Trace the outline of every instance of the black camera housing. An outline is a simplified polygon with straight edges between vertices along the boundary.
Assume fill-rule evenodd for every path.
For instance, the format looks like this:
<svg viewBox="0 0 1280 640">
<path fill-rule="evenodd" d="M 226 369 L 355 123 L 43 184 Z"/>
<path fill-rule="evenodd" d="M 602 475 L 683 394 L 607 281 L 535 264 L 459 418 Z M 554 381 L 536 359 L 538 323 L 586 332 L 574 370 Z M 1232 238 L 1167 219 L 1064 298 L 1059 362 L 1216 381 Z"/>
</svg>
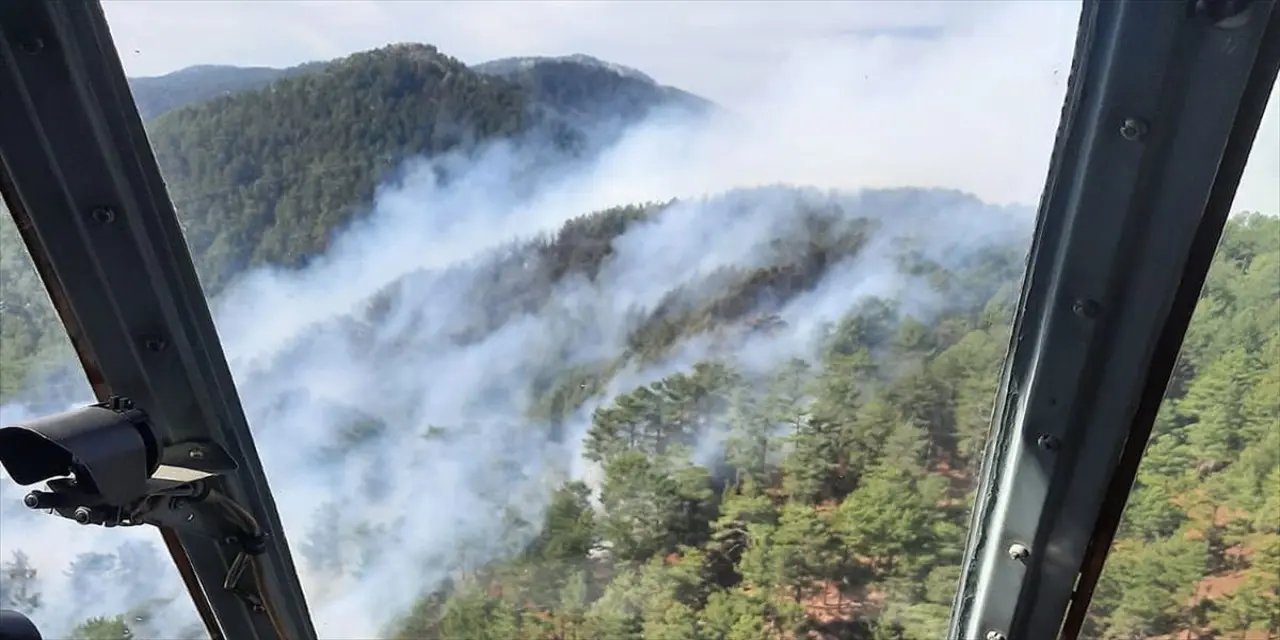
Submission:
<svg viewBox="0 0 1280 640">
<path fill-rule="evenodd" d="M 42 640 L 42 636 L 37 628 L 29 618 L 20 612 L 6 609 L 0 611 L 0 640 Z"/>
<path fill-rule="evenodd" d="M 122 505 L 143 496 L 147 491 L 147 481 L 160 465 L 161 449 L 147 414 L 125 399 L 113 398 L 108 401 L 0 428 L 0 462 L 15 482 L 24 486 L 66 476 L 74 476 L 77 492 L 87 496 L 96 496 L 105 504 Z"/>
</svg>

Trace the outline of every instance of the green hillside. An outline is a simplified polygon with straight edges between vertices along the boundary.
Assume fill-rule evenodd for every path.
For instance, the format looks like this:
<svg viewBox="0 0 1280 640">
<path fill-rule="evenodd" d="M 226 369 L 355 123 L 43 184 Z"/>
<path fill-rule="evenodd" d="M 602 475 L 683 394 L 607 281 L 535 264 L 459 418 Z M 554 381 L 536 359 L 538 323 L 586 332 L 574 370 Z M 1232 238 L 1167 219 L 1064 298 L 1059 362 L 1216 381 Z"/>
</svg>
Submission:
<svg viewBox="0 0 1280 640">
<path fill-rule="evenodd" d="M 554 102 L 539 102 L 532 76 L 509 79 L 499 74 L 477 72 L 428 45 L 401 43 L 324 64 L 310 64 L 283 71 L 197 67 L 154 79 L 134 79 L 134 89 L 145 111 L 155 89 L 167 88 L 171 99 L 192 93 L 189 82 L 212 77 L 217 98 L 164 112 L 148 124 L 149 136 L 176 206 L 206 292 L 215 297 L 238 274 L 258 265 L 301 266 L 328 246 L 333 234 L 368 211 L 376 186 L 394 175 L 404 159 L 453 153 L 467 156 L 488 141 L 515 139 L 541 151 L 530 163 L 545 166 L 589 152 L 598 142 L 582 121 L 569 121 L 563 112 L 599 113 L 597 102 L 635 105 L 628 117 L 637 117 L 666 103 L 672 94 L 668 88 L 564 65 L 535 77 L 584 78 L 601 85 L 578 95 L 555 94 Z M 33 372 L 42 372 L 69 357 L 58 325 L 11 224 L 0 225 L 0 363 L 0 400 L 26 386 Z"/>
<path fill-rule="evenodd" d="M 514 421 L 532 440 L 574 443 L 589 473 L 559 482 L 541 518 L 528 522 L 502 496 L 478 508 L 511 509 L 496 539 L 516 541 L 507 557 L 480 563 L 463 548 L 437 550 L 450 562 L 444 582 L 425 583 L 413 609 L 389 622 L 388 636 L 401 639 L 626 640 L 759 640 L 763 638 L 931 639 L 942 636 L 956 586 L 972 494 L 1026 251 L 1025 234 L 1014 230 L 1009 241 L 945 252 L 925 236 L 940 225 L 990 221 L 997 211 L 964 194 L 916 188 L 844 194 L 778 187 L 735 191 L 698 202 L 632 203 L 574 217 L 555 233 L 523 240 L 442 271 L 410 274 L 340 321 L 355 342 L 375 333 L 366 360 L 475 345 L 527 316 L 550 318 L 541 361 L 518 364 L 530 388 L 497 390 L 506 396 L 530 398 Z M 1224 236 L 1088 623 L 1087 638 L 1238 637 L 1246 630 L 1280 633 L 1280 217 L 1251 214 L 1232 219 Z M 168 112 L 153 122 L 151 136 L 210 292 L 255 265 L 303 266 L 368 205 L 376 185 L 401 157 L 470 152 L 479 142 L 527 135 L 563 115 L 502 74 L 478 73 L 428 47 L 415 45 L 375 50 L 251 91 Z M 604 302 L 626 293 L 609 289 L 622 238 L 681 213 L 680 206 L 735 218 L 761 208 L 788 225 L 747 260 L 698 273 L 632 314 L 617 348 L 589 359 L 561 357 L 595 330 L 594 320 L 560 297 L 575 282 Z M 0 229 L 0 389 L 9 397 L 66 349 L 9 225 Z M 850 300 L 802 353 L 760 364 L 745 355 L 798 333 L 806 297 L 830 284 L 857 285 L 842 269 L 871 257 L 934 304 L 882 293 Z M 360 547 L 376 524 L 333 516 L 309 532 L 290 523 L 290 540 L 301 561 L 343 578 L 358 576 L 371 551 Z M 339 434 L 316 434 L 348 457 L 369 452 L 361 446 L 453 437 L 457 424 L 395 425 L 352 414 Z M 394 314 L 416 299 L 403 292 L 414 283 L 463 296 L 449 302 L 470 312 L 441 331 Z M 141 610 L 84 622 L 75 637 L 102 640 L 158 634 Z M 0 605 L 39 611 L 37 577 L 19 556 L 6 565 Z M 673 373 L 610 395 L 625 373 L 668 361 L 696 340 L 702 347 Z M 629 282 L 657 279 L 656 265 L 641 263 Z M 611 92 L 585 86 L 579 105 Z M 565 149 L 574 149 L 573 129 L 557 129 Z M 436 571 L 405 560 L 405 576 Z M 70 576 L 98 575 L 82 564 Z"/>
<path fill-rule="evenodd" d="M 325 63 L 308 63 L 284 69 L 263 67 L 241 67 L 218 65 L 202 65 L 190 67 L 160 76 L 129 78 L 129 85 L 139 112 L 144 120 L 149 120 L 168 111 L 223 96 L 261 88 L 279 79 L 314 72 L 322 68 Z"/>
<path fill-rule="evenodd" d="M 471 72 L 464 64 L 423 45 L 399 45 L 356 55 L 329 65 L 318 72 L 281 80 L 262 90 L 241 93 L 164 114 L 149 127 L 151 141 L 176 203 L 206 288 L 216 293 L 233 275 L 258 264 L 299 265 L 326 247 L 332 234 L 371 202 L 374 188 L 402 158 L 446 153 L 490 139 L 511 136 L 528 129 L 528 98 L 519 86 Z"/>
<path fill-rule="evenodd" d="M 471 67 L 477 72 L 495 75 L 514 81 L 529 90 L 534 100 L 553 112 L 573 122 L 632 122 L 659 107 L 677 108 L 696 113 L 712 109 L 714 105 L 706 100 L 676 88 L 657 85 L 653 79 L 635 70 L 609 64 L 587 56 L 578 55 L 556 58 L 511 58 L 492 61 Z"/>
</svg>

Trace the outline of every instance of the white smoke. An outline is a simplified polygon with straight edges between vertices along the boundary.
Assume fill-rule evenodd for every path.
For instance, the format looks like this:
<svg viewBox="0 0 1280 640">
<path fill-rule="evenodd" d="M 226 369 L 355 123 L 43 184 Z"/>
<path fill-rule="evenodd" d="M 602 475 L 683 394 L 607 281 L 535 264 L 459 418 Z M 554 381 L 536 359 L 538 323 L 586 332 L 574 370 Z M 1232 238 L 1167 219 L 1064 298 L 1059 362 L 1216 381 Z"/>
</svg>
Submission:
<svg viewBox="0 0 1280 640">
<path fill-rule="evenodd" d="M 665 362 L 626 369 L 572 421 L 562 439 L 526 419 L 531 383 L 552 362 L 570 365 L 618 355 L 637 308 L 651 308 L 670 290 L 724 266 L 755 267 L 770 259 L 761 246 L 794 228 L 794 193 L 765 190 L 740 198 L 701 198 L 733 189 L 787 183 L 833 190 L 891 186 L 953 187 L 998 203 L 1033 202 L 1043 181 L 1066 81 L 1078 8 L 1064 2 L 1006 5 L 969 31 L 926 39 L 883 38 L 811 45 L 791 51 L 789 67 L 761 82 L 756 95 L 710 123 L 658 120 L 638 125 L 591 165 L 557 173 L 527 194 L 504 188 L 528 163 L 518 146 L 495 144 L 447 186 L 437 182 L 428 159 L 379 191 L 372 216 L 349 229 L 326 256 L 301 273 L 260 269 L 235 284 L 214 305 L 216 319 L 322 638 L 372 637 L 457 564 L 462 546 L 468 567 L 514 553 L 530 532 L 506 526 L 515 517 L 536 525 L 555 481 L 582 472 L 577 440 L 592 409 L 613 394 L 687 365 L 709 349 L 707 340 L 685 342 Z M 871 193 L 846 198 L 851 214 L 879 219 L 883 234 L 855 259 L 833 266 L 815 289 L 780 310 L 790 330 L 752 343 L 742 357 L 767 363 L 805 352 L 813 333 L 868 295 L 891 295 L 927 308 L 925 287 L 895 274 L 888 236 L 922 236 L 930 252 L 942 256 L 1025 236 L 1030 220 L 1026 208 L 986 208 L 958 196 L 913 200 Z M 35 615 L 49 637 L 66 637 L 69 628 L 87 616 L 122 614 L 144 597 L 174 598 L 150 627 L 170 633 L 195 616 L 173 569 L 164 561 L 152 572 L 131 569 L 150 561 L 117 551 L 126 540 L 155 540 L 154 531 L 91 530 L 16 506 L 22 491 L 0 479 L 0 553 L 23 549 L 41 574 L 46 603 Z M 557 284 L 548 308 L 515 315 L 481 338 L 463 344 L 450 338 L 486 311 L 471 296 L 484 285 L 469 268 L 505 251 L 517 240 L 556 229 L 570 218 L 612 205 L 683 198 L 656 221 L 636 225 L 614 243 L 614 254 L 595 282 L 572 278 Z M 63 574 L 74 558 L 88 552 L 115 554 L 97 574 L 114 588 L 86 592 Z M 376 425 L 369 441 L 348 433 L 354 420 Z M 375 315 L 368 300 L 381 291 L 391 303 Z M 20 419 L 23 406 L 5 406 L 0 421 Z M 821 200 L 829 195 L 816 190 L 800 197 Z M 150 587 L 133 594 L 122 585 Z"/>
</svg>

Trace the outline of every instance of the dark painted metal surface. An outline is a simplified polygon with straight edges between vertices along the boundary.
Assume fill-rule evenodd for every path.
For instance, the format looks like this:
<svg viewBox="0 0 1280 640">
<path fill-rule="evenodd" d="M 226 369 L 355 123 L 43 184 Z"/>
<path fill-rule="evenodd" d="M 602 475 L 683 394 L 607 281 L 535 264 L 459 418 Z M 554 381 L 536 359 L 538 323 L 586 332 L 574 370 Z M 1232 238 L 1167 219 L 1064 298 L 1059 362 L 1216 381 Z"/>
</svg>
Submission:
<svg viewBox="0 0 1280 640">
<path fill-rule="evenodd" d="M 1178 358 L 1181 343 L 1192 318 L 1211 263 L 1233 204 L 1235 193 L 1251 152 L 1280 68 L 1280 14 L 1278 10 L 1269 22 L 1260 51 L 1224 152 L 1221 165 L 1198 228 L 1187 263 L 1188 267 L 1157 345 L 1156 352 L 1129 439 L 1126 443 L 1100 513 L 1061 634 L 1062 638 L 1075 638 L 1081 632 L 1089 602 L 1117 530 L 1129 492 L 1135 479 L 1170 377 Z M 1221 24 L 1244 17 L 1251 18 L 1243 12 L 1223 17 Z"/>
<path fill-rule="evenodd" d="M 225 493 L 249 510 L 271 535 L 258 562 L 281 628 L 221 587 L 237 551 L 225 541 L 162 529 L 167 546 L 214 638 L 245 639 L 285 637 L 302 640 L 316 637 L 268 484 L 177 219 L 130 93 L 98 2 L 0 2 L 0 188 L 100 401 L 113 394 L 128 396 L 148 411 L 164 444 L 213 438 L 239 463 L 239 469 L 222 480 Z"/>
<path fill-rule="evenodd" d="M 1090 1 L 1085 3 L 1071 83 L 1039 217 L 1011 345 L 1002 378 L 950 634 L 952 638 L 996 640 L 1055 638 L 1069 606 L 1087 607 L 1088 590 L 1075 591 L 1105 505 L 1113 505 L 1101 522 L 1116 517 L 1132 482 L 1131 468 L 1150 430 L 1152 389 L 1162 392 L 1168 380 L 1171 350 L 1176 352 L 1186 331 L 1187 299 L 1197 296 L 1209 261 L 1203 259 L 1204 238 L 1220 235 L 1242 162 L 1257 129 L 1261 105 L 1242 107 L 1246 100 L 1265 102 L 1277 74 L 1275 46 L 1259 56 L 1263 39 L 1277 36 L 1274 2 L 1233 3 L 1238 9 L 1206 11 L 1211 2 Z M 1236 118 L 1243 110 L 1258 109 L 1258 117 Z M 1119 468 L 1127 446 L 1129 467 Z"/>
</svg>

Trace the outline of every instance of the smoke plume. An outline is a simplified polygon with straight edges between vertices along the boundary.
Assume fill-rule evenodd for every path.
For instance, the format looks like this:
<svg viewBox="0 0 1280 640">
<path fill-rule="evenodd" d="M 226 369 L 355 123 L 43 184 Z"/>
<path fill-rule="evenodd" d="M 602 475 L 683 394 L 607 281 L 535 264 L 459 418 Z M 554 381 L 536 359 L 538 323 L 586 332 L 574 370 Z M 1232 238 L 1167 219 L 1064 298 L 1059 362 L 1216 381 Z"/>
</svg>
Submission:
<svg viewBox="0 0 1280 640">
<path fill-rule="evenodd" d="M 373 210 L 305 271 L 259 270 L 243 277 L 213 303 L 216 319 L 322 638 L 372 637 L 451 571 L 510 556 L 535 532 L 511 522 L 538 523 L 551 489 L 564 479 L 587 474 L 579 444 L 592 410 L 617 394 L 686 366 L 715 348 L 710 334 L 684 341 L 657 363 L 628 364 L 565 425 L 540 424 L 528 415 L 539 382 L 576 366 L 619 358 L 637 321 L 679 288 L 688 305 L 705 298 L 717 272 L 762 267 L 789 257 L 786 240 L 804 237 L 797 209 L 836 209 L 834 228 L 874 220 L 872 241 L 854 256 L 831 265 L 806 293 L 772 307 L 787 329 L 739 342 L 736 356 L 746 365 L 763 368 L 809 353 L 818 331 L 870 295 L 897 298 L 914 314 L 931 314 L 949 303 L 895 268 L 895 239 L 909 238 L 937 261 L 956 264 L 979 249 L 1028 241 L 1033 203 L 1043 181 L 1070 62 L 1077 8 L 1065 3 L 1015 3 L 965 31 L 928 38 L 879 37 L 819 42 L 788 52 L 789 64 L 710 122 L 655 117 L 637 125 L 588 165 L 551 171 L 532 189 L 505 188 L 528 170 L 528 148 L 494 143 L 444 183 L 435 168 L 456 158 L 415 159 L 378 192 Z M 23 550 L 39 573 L 45 603 L 34 614 L 48 637 L 66 637 L 71 626 L 92 615 L 117 615 L 150 601 L 155 618 L 136 622 L 143 637 L 178 637 L 197 620 L 175 571 L 155 547 L 155 531 L 93 530 L 20 507 L 21 487 L 0 480 L 0 554 Z M 553 284 L 543 305 L 499 313 L 484 295 L 497 265 L 519 264 L 521 242 L 549 234 L 579 215 L 628 203 L 665 202 L 679 200 L 623 232 L 595 278 L 568 277 Z M 0 420 L 11 424 L 34 409 L 20 403 L 0 408 Z M 884 187 L 947 187 L 961 192 L 867 190 Z M 87 388 L 68 404 L 91 401 Z"/>
</svg>

